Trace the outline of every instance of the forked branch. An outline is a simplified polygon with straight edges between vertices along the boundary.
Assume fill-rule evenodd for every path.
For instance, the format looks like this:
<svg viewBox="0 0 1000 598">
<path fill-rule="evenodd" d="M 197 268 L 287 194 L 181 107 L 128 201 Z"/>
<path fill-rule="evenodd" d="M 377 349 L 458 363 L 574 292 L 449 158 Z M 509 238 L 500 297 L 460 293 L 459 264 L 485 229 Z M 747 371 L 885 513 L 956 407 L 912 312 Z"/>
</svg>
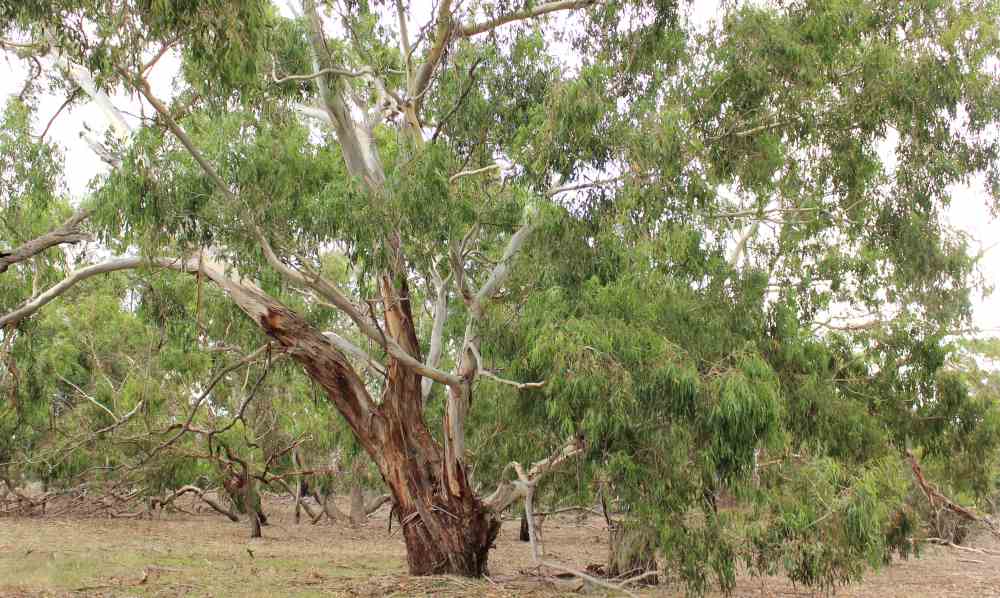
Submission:
<svg viewBox="0 0 1000 598">
<path fill-rule="evenodd" d="M 323 299 L 329 302 L 352 320 L 360 332 L 379 345 L 403 366 L 425 377 L 450 386 L 461 383 L 457 377 L 423 363 L 408 352 L 394 339 L 382 332 L 369 317 L 364 314 L 348 297 L 333 284 L 318 275 L 301 273 L 282 262 L 261 230 L 255 228 L 255 234 L 269 264 L 291 283 L 310 289 Z"/>
<path fill-rule="evenodd" d="M 77 284 L 91 277 L 101 274 L 122 270 L 139 268 L 144 264 L 144 260 L 138 256 L 114 259 L 77 270 L 49 289 L 26 301 L 17 308 L 7 314 L 0 316 L 0 328 L 13 325 L 30 316 L 47 304 L 68 291 Z"/>
<path fill-rule="evenodd" d="M 53 247 L 64 244 L 91 240 L 91 235 L 82 231 L 79 225 L 90 216 L 90 212 L 86 210 L 80 210 L 59 226 L 42 235 L 8 251 L 0 251 L 0 273 L 4 273 L 10 266 L 29 259 Z"/>
<path fill-rule="evenodd" d="M 174 503 L 176 499 L 188 493 L 193 494 L 208 505 L 214 510 L 230 519 L 231 522 L 239 522 L 239 517 L 232 511 L 223 507 L 216 501 L 205 495 L 207 491 L 192 485 L 186 485 L 166 497 L 162 499 L 155 497 L 150 500 L 150 509 L 164 508 Z"/>
<path fill-rule="evenodd" d="M 585 443 L 582 437 L 575 436 L 570 438 L 555 452 L 547 458 L 533 464 L 526 473 L 518 462 L 511 463 L 504 469 L 503 476 L 512 469 L 518 473 L 518 480 L 502 481 L 494 492 L 483 501 L 485 507 L 496 513 L 501 512 L 518 499 L 526 497 L 530 489 L 539 479 L 562 466 L 571 459 L 581 454 L 585 448 Z"/>
<path fill-rule="evenodd" d="M 932 508 L 936 508 L 940 507 L 952 512 L 970 521 L 979 522 L 983 520 L 980 516 L 968 509 L 956 503 L 946 496 L 933 484 L 927 481 L 919 464 L 916 458 L 912 452 L 907 449 L 906 454 L 909 461 L 916 480 L 919 486 L 926 496 Z"/>
</svg>

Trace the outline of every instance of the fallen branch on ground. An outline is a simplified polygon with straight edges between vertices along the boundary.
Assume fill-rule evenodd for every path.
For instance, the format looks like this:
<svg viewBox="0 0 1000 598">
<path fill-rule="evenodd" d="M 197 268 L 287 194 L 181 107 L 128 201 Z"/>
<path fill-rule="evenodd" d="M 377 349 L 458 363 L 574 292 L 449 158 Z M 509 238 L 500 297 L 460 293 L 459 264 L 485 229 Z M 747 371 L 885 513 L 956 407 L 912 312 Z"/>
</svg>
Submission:
<svg viewBox="0 0 1000 598">
<path fill-rule="evenodd" d="M 163 508 L 171 504 L 179 497 L 188 493 L 193 493 L 200 499 L 207 504 L 214 510 L 230 519 L 231 522 L 239 522 L 239 517 L 230 510 L 226 509 L 214 500 L 206 496 L 207 491 L 192 485 L 187 485 L 177 490 L 171 495 L 164 499 L 154 498 L 150 500 L 150 513 L 155 507 Z"/>
<path fill-rule="evenodd" d="M 567 512 L 584 512 L 603 517 L 604 515 L 600 512 L 590 507 L 576 506 L 567 507 L 559 508 L 549 511 L 537 512 L 533 514 L 536 516 L 547 516 L 559 514 Z"/>
<path fill-rule="evenodd" d="M 52 493 L 46 493 L 38 497 L 31 497 L 18 490 L 10 480 L 5 477 L 0 477 L 0 479 L 7 488 L 7 492 L 15 497 L 18 511 L 23 515 L 31 515 L 37 507 L 41 507 L 42 514 L 44 514 L 47 501 L 52 497 Z"/>
</svg>

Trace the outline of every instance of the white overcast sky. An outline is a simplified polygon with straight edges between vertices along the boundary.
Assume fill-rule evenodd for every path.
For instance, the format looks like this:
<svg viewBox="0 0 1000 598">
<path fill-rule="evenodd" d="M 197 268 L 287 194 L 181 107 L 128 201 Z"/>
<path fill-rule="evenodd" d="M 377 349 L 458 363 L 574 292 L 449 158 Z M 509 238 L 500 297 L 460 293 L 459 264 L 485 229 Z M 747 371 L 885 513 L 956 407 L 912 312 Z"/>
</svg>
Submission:
<svg viewBox="0 0 1000 598">
<path fill-rule="evenodd" d="M 66 183 L 71 197 L 80 198 L 86 194 L 89 181 L 107 168 L 81 138 L 85 124 L 101 138 L 109 123 L 101 110 L 90 102 L 62 112 L 49 130 L 48 139 L 62 147 L 66 163 Z M 952 190 L 952 203 L 945 216 L 951 226 L 966 233 L 971 241 L 973 254 L 987 248 L 980 262 L 981 270 L 989 286 L 997 286 L 1000 281 L 1000 247 L 990 249 L 1000 238 L 1000 223 L 990 214 L 982 179 L 967 185 L 954 186 Z M 973 324 L 988 334 L 1000 333 L 1000 292 L 996 296 L 976 297 Z M 0 59 L 0 98 L 5 103 L 8 96 L 19 92 L 25 75 L 21 63 L 3 55 Z M 720 14 L 717 2 L 709 1 L 692 2 L 690 19 L 702 25 Z M 61 96 L 42 97 L 36 125 L 38 134 L 65 99 Z M 414 32 L 430 17 L 431 0 L 412 0 L 411 5 L 412 21 L 409 29 Z M 170 97 L 169 87 L 171 76 L 161 74 L 172 69 L 169 60 L 158 66 L 161 75 L 153 78 L 154 91 L 161 97 Z M 138 110 L 138 102 L 128 97 L 123 96 L 113 98 L 117 107 L 126 111 Z"/>
</svg>

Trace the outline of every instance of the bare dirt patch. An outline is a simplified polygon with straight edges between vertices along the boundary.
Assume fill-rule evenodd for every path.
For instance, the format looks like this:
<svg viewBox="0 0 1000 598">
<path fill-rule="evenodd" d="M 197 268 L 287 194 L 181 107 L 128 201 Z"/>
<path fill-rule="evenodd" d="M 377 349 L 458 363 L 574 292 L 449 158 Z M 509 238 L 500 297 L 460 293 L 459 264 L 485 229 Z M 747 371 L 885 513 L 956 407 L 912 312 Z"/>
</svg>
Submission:
<svg viewBox="0 0 1000 598">
<path fill-rule="evenodd" d="M 491 579 L 474 581 L 449 577 L 415 578 L 406 575 L 404 546 L 395 523 L 391 534 L 387 532 L 387 508 L 376 513 L 364 527 L 352 528 L 345 524 L 294 524 L 286 503 L 273 502 L 268 510 L 273 524 L 265 528 L 263 539 L 248 540 L 246 525 L 232 523 L 216 515 L 167 515 L 155 520 L 72 518 L 0 518 L 0 596 L 236 596 L 276 598 L 280 596 L 471 596 L 477 597 L 603 595 L 604 589 L 577 589 L 577 583 L 544 584 L 532 575 L 534 569 L 529 545 L 518 541 L 518 520 L 506 522 L 491 560 Z M 987 552 L 928 546 L 921 558 L 897 563 L 869 577 L 862 585 L 839 589 L 837 596 L 907 598 L 1000 596 L 1000 542 L 986 534 L 975 537 L 970 544 Z M 608 538 L 601 519 L 568 517 L 551 518 L 544 524 L 542 536 L 547 559 L 580 568 L 605 561 Z M 786 580 L 741 578 L 736 596 L 811 596 L 809 591 L 794 587 Z M 682 588 L 669 585 L 641 592 L 647 597 L 683 596 Z"/>
</svg>

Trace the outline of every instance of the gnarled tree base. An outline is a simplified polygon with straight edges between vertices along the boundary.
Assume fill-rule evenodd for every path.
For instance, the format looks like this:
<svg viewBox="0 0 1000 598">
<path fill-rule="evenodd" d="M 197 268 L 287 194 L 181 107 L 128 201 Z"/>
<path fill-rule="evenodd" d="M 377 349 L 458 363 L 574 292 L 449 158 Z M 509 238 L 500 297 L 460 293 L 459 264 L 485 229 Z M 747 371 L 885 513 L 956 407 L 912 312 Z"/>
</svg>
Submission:
<svg viewBox="0 0 1000 598">
<path fill-rule="evenodd" d="M 449 574 L 467 577 L 481 577 L 487 574 L 488 554 L 500 530 L 500 520 L 481 507 L 464 512 L 460 509 L 454 509 L 454 513 L 445 506 L 433 506 L 431 510 L 423 509 L 401 517 L 406 545 L 409 573 L 416 576 Z"/>
</svg>

